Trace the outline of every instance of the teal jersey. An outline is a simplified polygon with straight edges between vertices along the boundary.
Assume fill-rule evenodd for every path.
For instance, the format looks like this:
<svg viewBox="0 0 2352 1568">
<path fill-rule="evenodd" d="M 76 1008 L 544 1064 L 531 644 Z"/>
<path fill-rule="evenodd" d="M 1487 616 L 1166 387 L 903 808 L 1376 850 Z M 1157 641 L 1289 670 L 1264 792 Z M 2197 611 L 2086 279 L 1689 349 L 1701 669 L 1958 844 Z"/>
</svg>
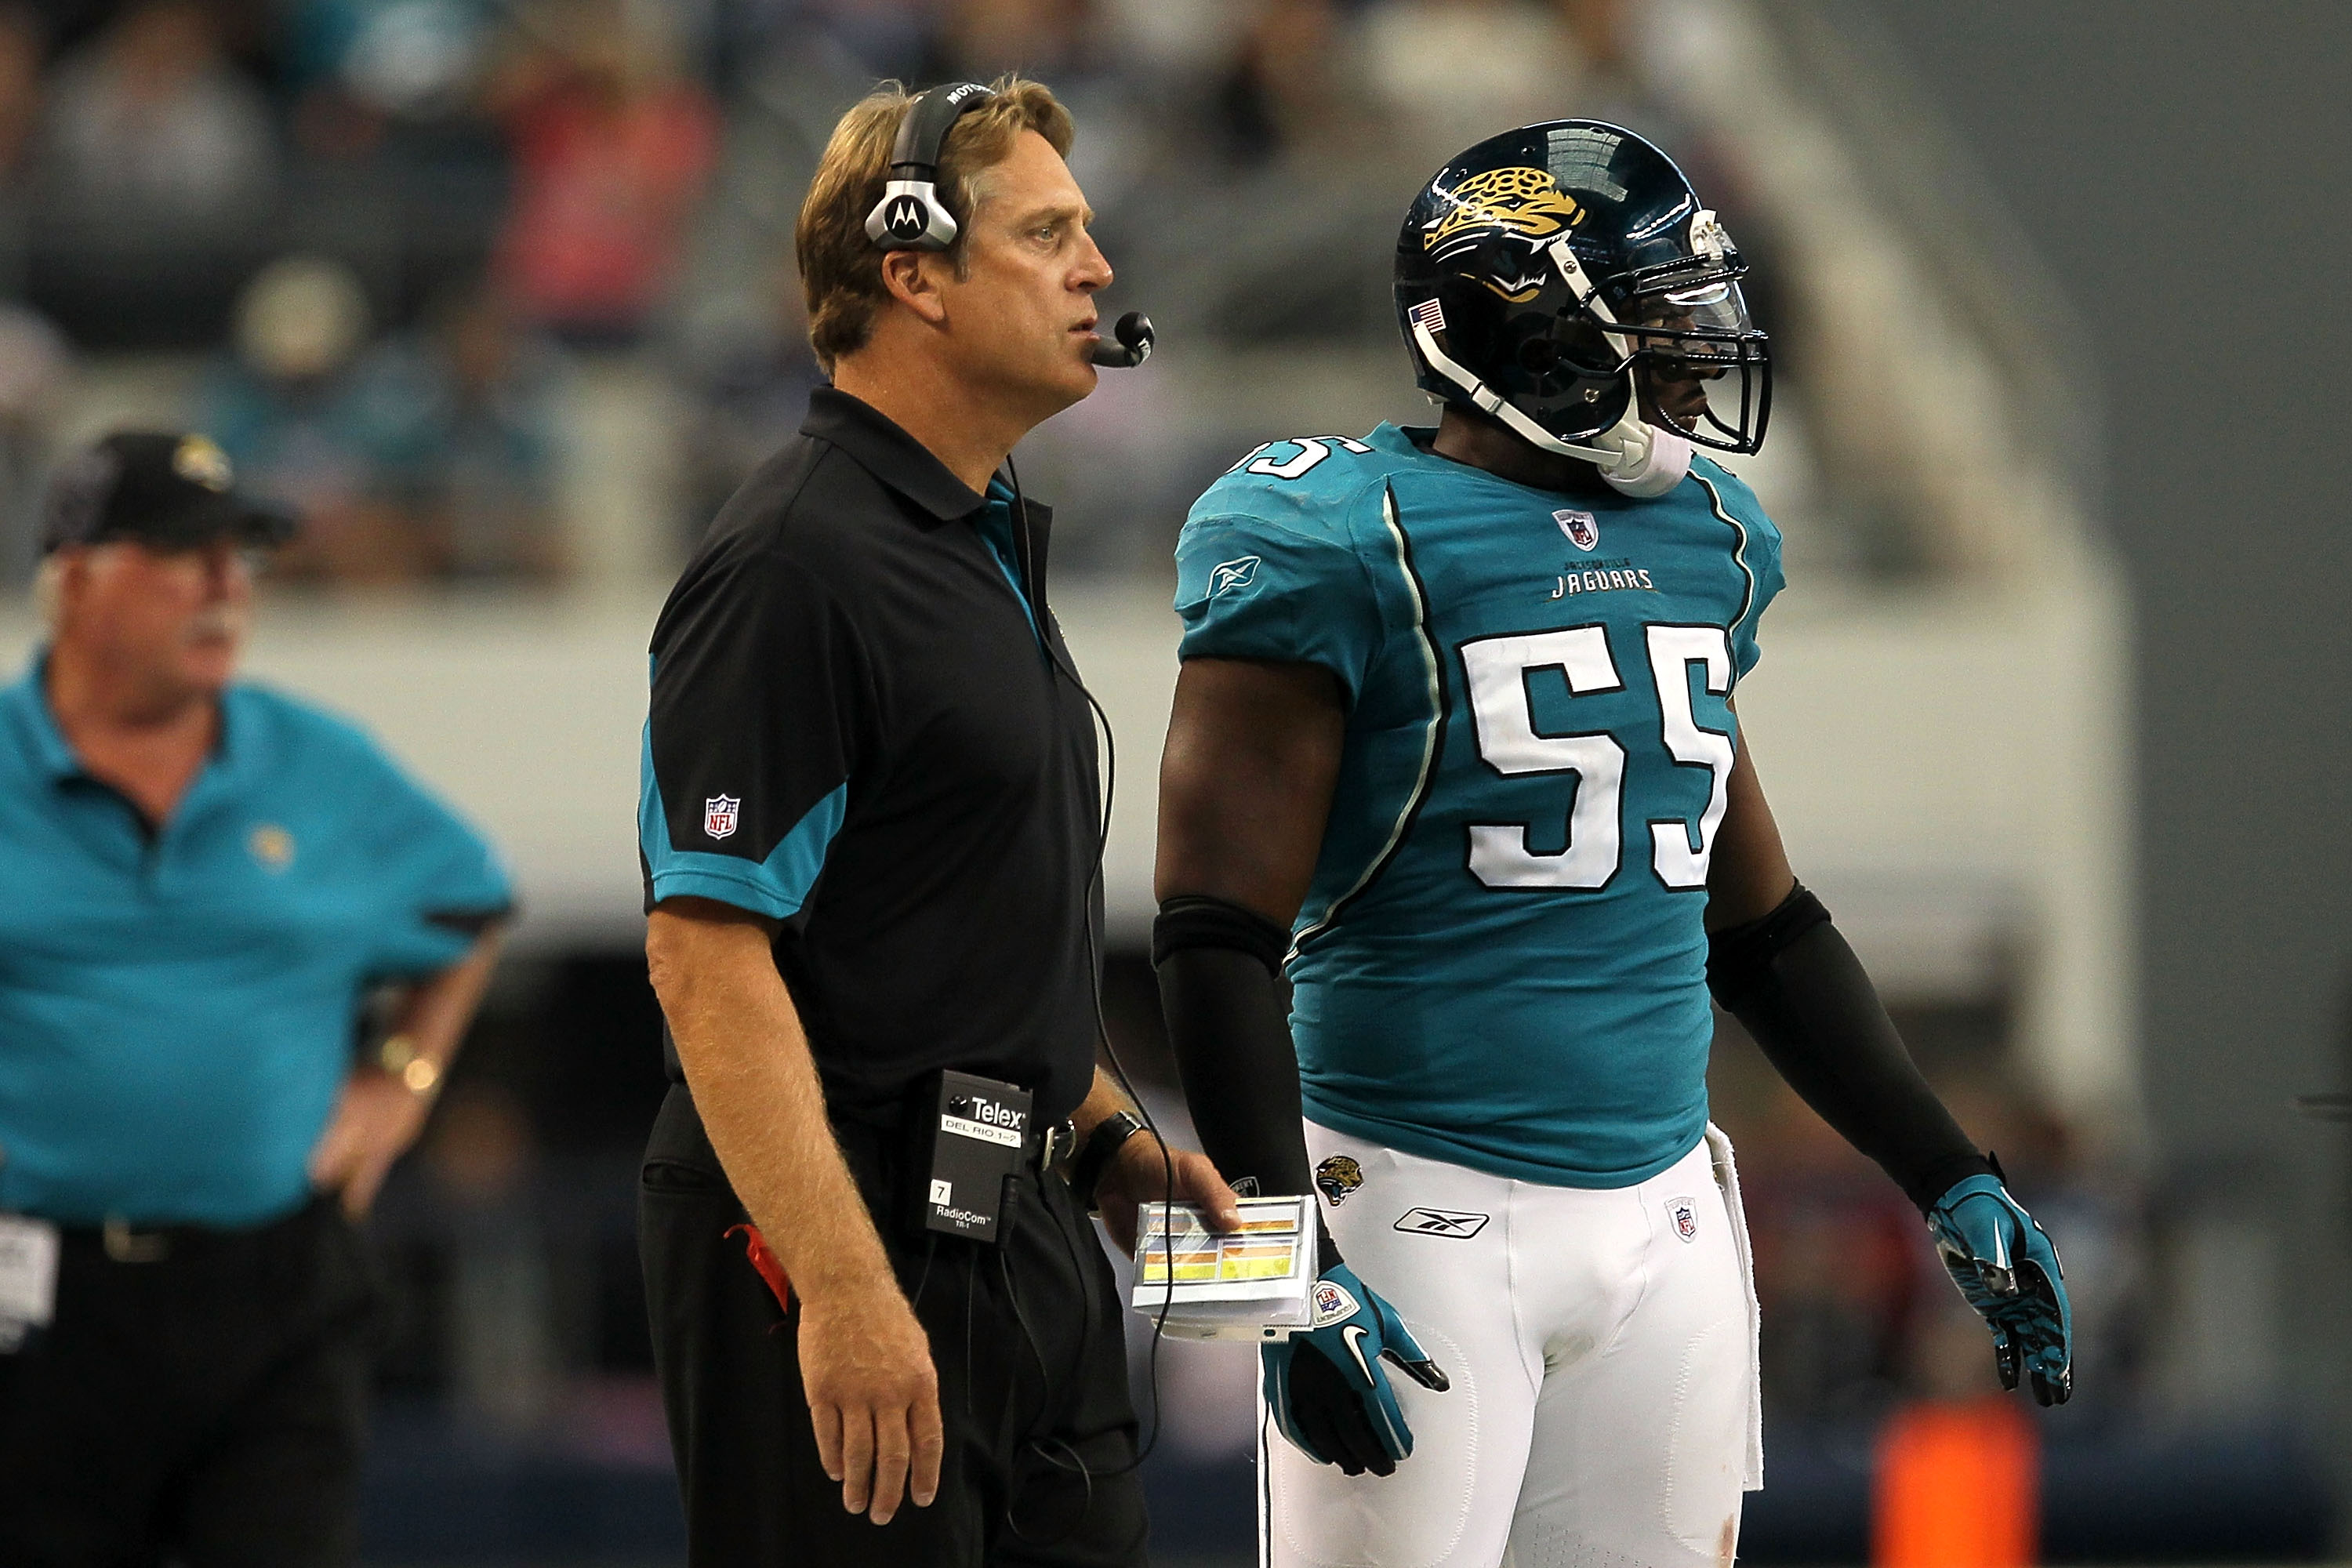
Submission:
<svg viewBox="0 0 2352 1568">
<path fill-rule="evenodd" d="M 1406 432 L 1385 424 L 1363 441 L 1329 437 L 1275 442 L 1244 458 L 1195 503 L 1177 545 L 1182 656 L 1308 662 L 1329 668 L 1344 689 L 1349 719 L 1336 795 L 1288 963 L 1305 1108 L 1312 1120 L 1342 1132 L 1504 1176 L 1566 1186 L 1616 1188 L 1661 1173 L 1701 1140 L 1706 1121 L 1706 1068 L 1712 1032 L 1703 923 L 1706 869 L 1734 758 L 1733 686 L 1758 660 L 1757 621 L 1782 584 L 1780 535 L 1744 483 L 1704 458 L 1675 491 L 1651 500 L 1540 491 L 1424 451 Z"/>
</svg>

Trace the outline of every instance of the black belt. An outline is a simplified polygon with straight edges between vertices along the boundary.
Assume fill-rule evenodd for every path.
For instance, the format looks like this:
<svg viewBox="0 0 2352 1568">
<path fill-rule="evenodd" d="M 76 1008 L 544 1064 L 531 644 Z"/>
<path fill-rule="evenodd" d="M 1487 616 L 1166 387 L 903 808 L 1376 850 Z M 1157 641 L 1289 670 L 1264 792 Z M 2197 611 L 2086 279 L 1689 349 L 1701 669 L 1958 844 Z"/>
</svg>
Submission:
<svg viewBox="0 0 2352 1568">
<path fill-rule="evenodd" d="M 194 1258 L 233 1251 L 279 1231 L 290 1229 L 313 1220 L 320 1209 L 337 1201 L 331 1194 L 316 1194 L 301 1207 L 255 1226 L 228 1227 L 183 1224 L 139 1225 L 114 1215 L 96 1226 L 64 1225 L 58 1228 L 62 1244 L 79 1249 L 95 1247 L 117 1264 L 151 1264 L 174 1257 Z"/>
<path fill-rule="evenodd" d="M 1024 1162 L 1043 1172 L 1070 1157 L 1076 1152 L 1077 1142 L 1074 1121 L 1066 1118 L 1024 1134 L 1023 1148 Z M 839 1115 L 828 1105 L 828 1118 L 837 1138 L 859 1137 L 887 1142 L 903 1140 L 904 1115 L 895 1107 L 887 1115 L 865 1114 Z M 677 1082 L 671 1087 L 691 1114 L 698 1152 L 709 1147 L 688 1086 Z M 710 1171 L 724 1173 L 714 1151 L 709 1152 Z"/>
</svg>

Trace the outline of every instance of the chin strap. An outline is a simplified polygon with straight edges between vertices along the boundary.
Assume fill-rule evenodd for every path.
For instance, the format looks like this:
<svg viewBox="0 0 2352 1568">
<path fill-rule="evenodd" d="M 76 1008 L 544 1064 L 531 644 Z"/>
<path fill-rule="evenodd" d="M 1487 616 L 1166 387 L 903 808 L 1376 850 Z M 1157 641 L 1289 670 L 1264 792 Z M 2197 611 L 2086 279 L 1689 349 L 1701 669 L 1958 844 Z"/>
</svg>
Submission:
<svg viewBox="0 0 2352 1568">
<path fill-rule="evenodd" d="M 1678 485 L 1688 472 L 1693 455 L 1690 442 L 1677 433 L 1650 426 L 1638 417 L 1638 398 L 1629 395 L 1626 411 L 1615 426 L 1580 443 L 1567 441 L 1545 429 L 1438 347 L 1426 316 L 1437 314 L 1434 310 L 1418 309 L 1410 314 L 1414 342 L 1432 367 L 1454 384 L 1475 406 L 1538 448 L 1594 463 L 1602 480 L 1627 496 L 1643 499 L 1664 495 Z"/>
</svg>

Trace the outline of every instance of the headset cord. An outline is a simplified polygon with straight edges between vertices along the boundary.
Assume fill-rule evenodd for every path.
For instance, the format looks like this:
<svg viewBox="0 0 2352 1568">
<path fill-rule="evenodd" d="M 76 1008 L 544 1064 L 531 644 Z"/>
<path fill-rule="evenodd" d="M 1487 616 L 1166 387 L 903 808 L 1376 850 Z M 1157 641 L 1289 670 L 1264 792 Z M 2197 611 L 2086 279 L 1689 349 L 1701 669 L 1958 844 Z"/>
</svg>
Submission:
<svg viewBox="0 0 2352 1568">
<path fill-rule="evenodd" d="M 1175 1189 L 1171 1149 L 1150 1110 L 1120 1061 L 1107 1024 L 1101 994 L 1101 953 L 1097 951 L 1092 906 L 1097 895 L 1107 899 L 1105 861 L 1117 788 L 1116 734 L 1105 709 L 1073 667 L 1055 648 L 1045 629 L 1050 622 L 1050 609 L 1041 603 L 1032 609 L 1043 616 L 1037 626 L 1039 640 L 1051 666 L 1081 695 L 1102 731 L 1105 754 L 1104 786 L 1087 896 L 1088 908 L 1081 921 L 1097 1039 L 1117 1084 L 1137 1109 L 1145 1130 L 1154 1137 L 1162 1164 L 1162 1192 L 1172 1201 Z M 1163 1426 L 1158 1376 L 1160 1349 L 1172 1305 L 1174 1280 L 1172 1226 L 1161 1226 L 1164 1286 L 1147 1355 L 1147 1384 L 1150 1414 L 1150 1430 L 1130 1461 L 1102 1476 L 1107 1479 L 1136 1471 L 1155 1449 Z M 1037 583 L 1025 500 L 1012 454 L 1006 454 L 1006 469 L 1013 500 L 1015 542 L 1020 553 L 1024 589 Z M 1075 1373 L 1082 1373 L 1089 1334 L 1083 1318 Z"/>
</svg>

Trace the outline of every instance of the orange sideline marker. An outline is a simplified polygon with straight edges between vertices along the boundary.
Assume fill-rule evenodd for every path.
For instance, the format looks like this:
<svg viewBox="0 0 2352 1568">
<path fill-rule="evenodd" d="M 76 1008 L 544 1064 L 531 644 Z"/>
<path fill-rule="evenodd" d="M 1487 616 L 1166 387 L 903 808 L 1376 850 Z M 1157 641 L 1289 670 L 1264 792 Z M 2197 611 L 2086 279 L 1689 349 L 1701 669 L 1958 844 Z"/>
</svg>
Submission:
<svg viewBox="0 0 2352 1568">
<path fill-rule="evenodd" d="M 1919 1403 L 1903 1409 L 1892 1418 L 1879 1438 L 1874 1488 L 1873 1563 L 1876 1568 L 2024 1568 L 2039 1560 L 2039 1434 L 2031 1420 L 2011 1400 L 1990 1398 L 1978 1401 Z"/>
</svg>

